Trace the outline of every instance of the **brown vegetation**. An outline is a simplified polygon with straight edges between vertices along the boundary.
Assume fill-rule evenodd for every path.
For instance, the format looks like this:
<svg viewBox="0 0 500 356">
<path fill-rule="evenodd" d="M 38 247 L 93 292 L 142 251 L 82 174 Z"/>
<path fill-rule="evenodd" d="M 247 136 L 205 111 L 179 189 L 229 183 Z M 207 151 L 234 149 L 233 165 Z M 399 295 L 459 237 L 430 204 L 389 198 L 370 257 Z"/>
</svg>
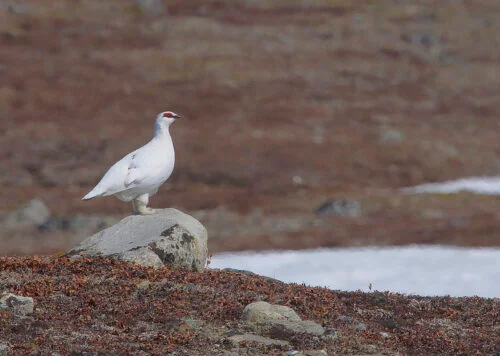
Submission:
<svg viewBox="0 0 500 356">
<path fill-rule="evenodd" d="M 290 336 L 291 348 L 297 350 L 325 350 L 329 353 L 371 353 L 425 355 L 492 354 L 498 353 L 498 326 L 500 305 L 498 299 L 407 296 L 393 293 L 379 293 L 343 292 L 283 283 L 263 277 L 228 271 L 209 270 L 199 273 L 164 268 L 155 270 L 129 264 L 115 260 L 102 258 L 71 260 L 64 258 L 0 258 L 0 289 L 35 298 L 35 312 L 24 317 L 17 316 L 8 311 L 0 311 L 0 345 L 6 345 L 9 354 L 85 353 L 122 354 L 163 354 L 174 351 L 178 354 L 201 355 L 219 355 L 226 351 L 235 351 L 239 354 L 286 354 L 287 348 L 276 348 L 255 344 L 243 344 L 235 347 L 224 341 L 228 336 L 249 331 L 240 318 L 244 306 L 258 299 L 292 307 L 301 317 L 318 322 L 329 330 L 329 337 L 317 338 L 305 335 Z M 359 331 L 347 321 L 350 317 L 367 327 Z"/>
<path fill-rule="evenodd" d="M 154 114 L 169 109 L 184 115 L 173 129 L 178 162 L 172 179 L 152 200 L 152 206 L 176 207 L 189 212 L 203 211 L 221 212 L 220 228 L 211 229 L 211 250 L 356 245 L 362 244 L 447 243 L 466 245 L 498 245 L 499 204 L 496 198 L 467 195 L 456 197 L 403 197 L 394 188 L 473 175 L 494 175 L 500 172 L 498 137 L 500 78 L 499 1 L 313 1 L 164 1 L 160 12 L 151 11 L 140 1 L 7 1 L 0 3 L 0 112 L 1 208 L 5 213 L 36 196 L 43 198 L 55 216 L 82 214 L 129 214 L 131 207 L 111 197 L 83 203 L 80 199 L 93 186 L 112 163 L 151 138 Z M 315 219 L 312 211 L 327 198 L 343 196 L 361 200 L 364 214 L 355 219 L 326 218 L 323 227 L 280 232 L 278 240 L 266 229 L 247 235 L 235 228 L 230 239 L 222 239 L 226 211 L 243 219 L 256 215 L 273 218 L 304 216 Z M 22 248 L 24 253 L 65 250 L 77 239 L 68 232 L 67 241 L 47 249 L 35 241 L 58 239 L 57 235 L 34 232 L 23 237 L 34 240 Z M 14 244 L 6 253 L 20 252 Z M 14 237 L 2 231 L 2 239 Z"/>
</svg>

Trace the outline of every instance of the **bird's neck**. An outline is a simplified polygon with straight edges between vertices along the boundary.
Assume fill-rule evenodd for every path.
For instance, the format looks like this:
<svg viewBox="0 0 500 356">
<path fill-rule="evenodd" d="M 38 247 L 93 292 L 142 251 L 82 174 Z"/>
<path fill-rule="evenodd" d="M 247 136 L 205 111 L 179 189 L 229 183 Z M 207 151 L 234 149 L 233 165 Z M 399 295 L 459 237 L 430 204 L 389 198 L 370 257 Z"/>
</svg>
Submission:
<svg viewBox="0 0 500 356">
<path fill-rule="evenodd" d="M 155 126 L 154 133 L 154 137 L 157 138 L 170 138 L 169 128 L 170 127 L 161 123 L 157 123 Z"/>
</svg>

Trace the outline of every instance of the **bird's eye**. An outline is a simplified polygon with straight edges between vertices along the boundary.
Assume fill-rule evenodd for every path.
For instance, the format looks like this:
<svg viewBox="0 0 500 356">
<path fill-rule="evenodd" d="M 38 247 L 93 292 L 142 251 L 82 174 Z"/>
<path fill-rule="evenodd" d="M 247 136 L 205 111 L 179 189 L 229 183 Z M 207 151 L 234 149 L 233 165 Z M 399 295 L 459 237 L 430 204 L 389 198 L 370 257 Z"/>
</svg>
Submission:
<svg viewBox="0 0 500 356">
<path fill-rule="evenodd" d="M 170 112 L 166 112 L 168 113 L 164 113 L 163 116 L 164 117 L 168 117 L 169 118 L 173 117 L 173 114 Z"/>
</svg>

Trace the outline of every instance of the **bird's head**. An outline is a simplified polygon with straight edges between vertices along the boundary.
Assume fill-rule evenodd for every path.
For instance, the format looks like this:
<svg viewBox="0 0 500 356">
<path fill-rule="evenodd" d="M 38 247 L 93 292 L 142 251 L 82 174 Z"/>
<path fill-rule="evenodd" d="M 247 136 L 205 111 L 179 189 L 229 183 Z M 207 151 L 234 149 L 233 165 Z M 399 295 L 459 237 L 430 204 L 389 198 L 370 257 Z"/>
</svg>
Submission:
<svg viewBox="0 0 500 356">
<path fill-rule="evenodd" d="M 166 111 L 158 114 L 156 118 L 155 131 L 156 132 L 165 131 L 163 130 L 168 130 L 169 126 L 174 123 L 177 119 L 181 117 L 181 116 L 170 111 Z"/>
<path fill-rule="evenodd" d="M 158 114 L 157 119 L 157 121 L 160 121 L 167 124 L 169 126 L 179 118 L 181 117 L 181 116 L 170 111 L 166 111 Z"/>
</svg>

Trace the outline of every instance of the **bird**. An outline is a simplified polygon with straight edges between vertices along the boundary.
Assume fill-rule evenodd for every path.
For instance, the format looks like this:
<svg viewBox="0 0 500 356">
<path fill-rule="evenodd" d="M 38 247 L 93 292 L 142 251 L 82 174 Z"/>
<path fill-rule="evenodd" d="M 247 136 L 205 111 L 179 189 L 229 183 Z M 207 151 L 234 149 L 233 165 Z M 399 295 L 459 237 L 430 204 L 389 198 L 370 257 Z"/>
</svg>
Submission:
<svg viewBox="0 0 500 356">
<path fill-rule="evenodd" d="M 148 143 L 127 155 L 110 167 L 98 183 L 82 200 L 88 200 L 98 197 L 114 195 L 119 199 L 126 202 L 132 201 L 133 213 L 141 215 L 150 215 L 155 213 L 155 209 L 148 207 L 149 199 L 152 195 L 156 194 L 160 186 L 169 178 L 173 171 L 175 163 L 175 154 L 173 142 L 169 130 L 170 126 L 181 116 L 169 111 L 158 113 L 155 121 L 154 136 Z"/>
</svg>

